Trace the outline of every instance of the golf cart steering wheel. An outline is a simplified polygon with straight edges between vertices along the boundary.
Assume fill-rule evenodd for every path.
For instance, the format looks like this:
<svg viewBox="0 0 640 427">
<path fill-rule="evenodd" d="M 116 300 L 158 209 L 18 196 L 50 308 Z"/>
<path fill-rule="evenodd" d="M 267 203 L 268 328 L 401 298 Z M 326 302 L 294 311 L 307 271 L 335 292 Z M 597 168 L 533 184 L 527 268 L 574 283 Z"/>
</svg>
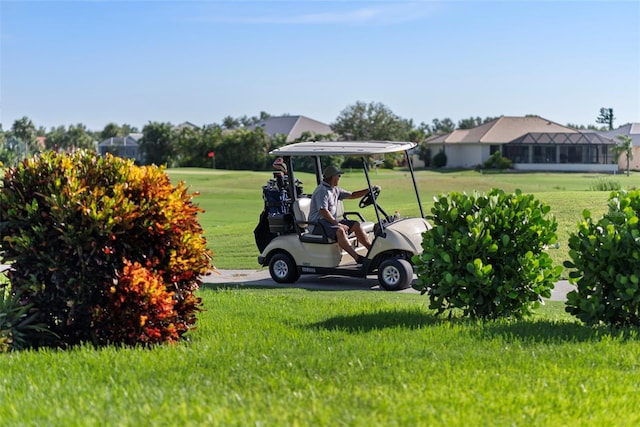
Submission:
<svg viewBox="0 0 640 427">
<path fill-rule="evenodd" d="M 360 208 L 364 208 L 373 204 L 374 200 L 374 196 L 377 199 L 379 195 L 381 190 L 379 186 L 373 186 L 370 192 L 363 196 L 359 202 L 359 206 Z"/>
</svg>

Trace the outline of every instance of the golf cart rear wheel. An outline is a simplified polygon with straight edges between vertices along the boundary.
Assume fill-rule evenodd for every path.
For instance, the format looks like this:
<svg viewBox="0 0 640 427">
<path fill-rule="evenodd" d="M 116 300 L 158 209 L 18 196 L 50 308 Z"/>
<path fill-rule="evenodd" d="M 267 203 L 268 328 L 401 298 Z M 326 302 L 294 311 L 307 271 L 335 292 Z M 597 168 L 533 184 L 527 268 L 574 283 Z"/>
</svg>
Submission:
<svg viewBox="0 0 640 427">
<path fill-rule="evenodd" d="M 409 287 L 413 278 L 413 269 L 411 263 L 404 259 L 394 258 L 383 261 L 380 265 L 378 271 L 378 281 L 383 288 L 390 291 L 405 289 Z"/>
<path fill-rule="evenodd" d="M 298 280 L 299 274 L 297 267 L 292 257 L 285 253 L 278 253 L 272 257 L 269 263 L 269 271 L 273 280 L 279 283 L 293 283 Z"/>
</svg>

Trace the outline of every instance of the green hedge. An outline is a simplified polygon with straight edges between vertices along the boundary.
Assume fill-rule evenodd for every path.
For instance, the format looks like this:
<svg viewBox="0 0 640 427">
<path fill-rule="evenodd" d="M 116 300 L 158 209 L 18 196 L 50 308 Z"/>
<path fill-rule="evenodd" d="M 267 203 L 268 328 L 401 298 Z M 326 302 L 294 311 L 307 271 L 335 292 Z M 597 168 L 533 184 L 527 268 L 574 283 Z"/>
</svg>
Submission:
<svg viewBox="0 0 640 427">
<path fill-rule="evenodd" d="M 542 297 L 548 297 L 562 270 L 561 266 L 554 267 L 546 249 L 555 243 L 557 224 L 554 217 L 549 214 L 550 207 L 517 190 L 513 195 L 498 189 L 494 189 L 485 194 L 475 192 L 471 195 L 454 192 L 437 198 L 431 212 L 432 229 L 423 235 L 423 254 L 413 259 L 418 277 L 416 289 L 428 294 L 431 308 L 440 313 L 460 308 L 464 315 L 476 318 L 520 317 L 530 314 L 538 305 Z"/>
<path fill-rule="evenodd" d="M 640 326 L 640 190 L 618 191 L 610 193 L 608 204 L 609 210 L 602 218 L 595 220 L 587 209 L 583 213 L 583 218 L 577 225 L 577 231 L 569 235 L 569 255 L 572 261 L 566 261 L 565 266 L 573 270 L 570 274 L 570 281 L 578 287 L 567 295 L 566 311 L 574 315 L 587 324 L 595 325 L 601 323 L 616 326 L 623 326 L 627 325 Z"/>
</svg>

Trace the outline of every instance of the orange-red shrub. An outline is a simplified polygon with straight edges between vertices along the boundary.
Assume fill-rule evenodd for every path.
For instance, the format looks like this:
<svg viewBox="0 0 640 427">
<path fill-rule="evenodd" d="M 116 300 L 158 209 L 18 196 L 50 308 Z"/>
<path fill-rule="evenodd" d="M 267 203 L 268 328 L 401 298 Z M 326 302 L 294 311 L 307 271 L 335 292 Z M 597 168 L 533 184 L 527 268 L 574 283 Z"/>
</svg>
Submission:
<svg viewBox="0 0 640 427">
<path fill-rule="evenodd" d="M 89 341 L 99 344 L 112 343 L 149 343 L 176 340 L 194 326 L 200 301 L 194 294 L 201 282 L 200 278 L 211 269 L 211 255 L 196 215 L 203 211 L 195 205 L 183 182 L 173 185 L 162 168 L 153 166 L 137 167 L 130 161 L 110 156 L 100 157 L 86 150 L 70 154 L 48 152 L 25 161 L 5 172 L 0 189 L 0 257 L 14 265 L 10 277 L 12 291 L 20 294 L 26 304 L 33 304 L 33 309 L 39 311 L 39 319 L 61 338 L 55 345 L 68 345 Z M 139 326 L 145 315 L 145 325 Z"/>
<path fill-rule="evenodd" d="M 106 302 L 104 307 L 97 306 L 93 317 L 98 334 L 108 334 L 104 338 L 111 342 L 120 342 L 128 344 L 162 342 L 176 342 L 179 337 L 179 330 L 186 330 L 186 325 L 177 325 L 178 319 L 175 310 L 176 301 L 173 297 L 173 293 L 168 291 L 161 276 L 137 263 L 133 264 L 126 262 L 116 284 L 111 285 L 105 292 Z"/>
</svg>

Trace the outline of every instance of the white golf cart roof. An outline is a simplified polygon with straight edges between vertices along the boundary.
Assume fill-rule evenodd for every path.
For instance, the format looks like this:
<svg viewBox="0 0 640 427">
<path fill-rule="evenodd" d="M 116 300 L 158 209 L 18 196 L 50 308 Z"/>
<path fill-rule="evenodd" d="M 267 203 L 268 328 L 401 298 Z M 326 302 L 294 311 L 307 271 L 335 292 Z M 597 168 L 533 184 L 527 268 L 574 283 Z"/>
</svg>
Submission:
<svg viewBox="0 0 640 427">
<path fill-rule="evenodd" d="M 311 141 L 291 144 L 271 151 L 269 155 L 292 156 L 317 156 L 342 155 L 346 156 L 353 155 L 372 155 L 406 151 L 414 148 L 417 144 L 410 142 L 386 141 Z"/>
</svg>

